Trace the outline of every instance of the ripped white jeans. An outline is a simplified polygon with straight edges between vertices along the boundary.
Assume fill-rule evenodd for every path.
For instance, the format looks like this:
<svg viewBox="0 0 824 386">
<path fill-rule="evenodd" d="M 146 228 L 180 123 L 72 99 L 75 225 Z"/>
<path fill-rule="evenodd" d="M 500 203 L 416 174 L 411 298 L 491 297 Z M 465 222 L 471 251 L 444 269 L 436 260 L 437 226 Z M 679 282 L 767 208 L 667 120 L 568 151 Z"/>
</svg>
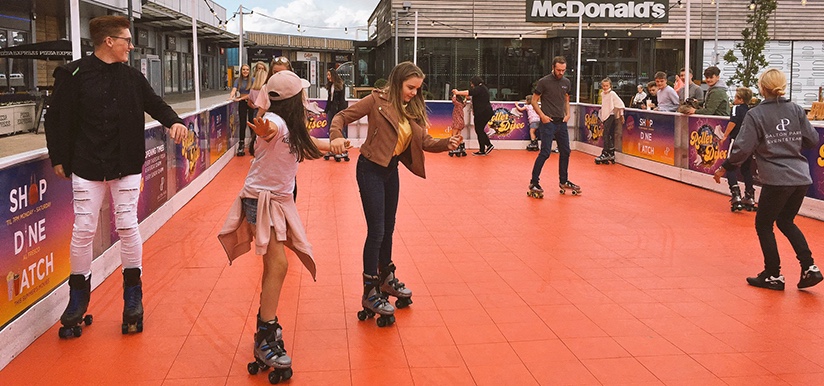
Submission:
<svg viewBox="0 0 824 386">
<path fill-rule="evenodd" d="M 71 273 L 87 275 L 91 272 L 91 264 L 93 256 L 93 243 L 97 228 L 99 215 L 105 194 L 111 190 L 112 202 L 114 208 L 116 229 L 121 241 L 121 256 L 122 268 L 140 268 L 142 264 L 142 239 L 138 229 L 137 210 L 137 204 L 142 176 L 138 174 L 125 176 L 119 179 L 106 181 L 91 181 L 72 174 L 73 202 L 75 217 L 73 226 L 70 250 L 71 264 Z"/>
</svg>

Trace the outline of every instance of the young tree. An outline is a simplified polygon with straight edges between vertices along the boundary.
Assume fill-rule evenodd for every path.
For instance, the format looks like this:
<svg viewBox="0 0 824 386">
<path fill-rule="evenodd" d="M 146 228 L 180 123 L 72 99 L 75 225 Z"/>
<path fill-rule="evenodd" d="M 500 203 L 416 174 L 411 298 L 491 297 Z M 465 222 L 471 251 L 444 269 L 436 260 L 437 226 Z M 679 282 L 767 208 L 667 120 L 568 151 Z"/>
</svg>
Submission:
<svg viewBox="0 0 824 386">
<path fill-rule="evenodd" d="M 741 60 L 735 55 L 733 50 L 729 50 L 723 57 L 726 62 L 736 64 L 736 72 L 727 82 L 727 86 L 740 85 L 747 87 L 753 87 L 757 85 L 757 76 L 761 69 L 769 65 L 763 53 L 766 43 L 770 40 L 768 32 L 768 22 L 777 5 L 777 0 L 751 0 L 751 13 L 747 17 L 748 28 L 742 29 L 743 42 L 735 42 L 735 49 L 739 50 L 742 56 Z"/>
</svg>

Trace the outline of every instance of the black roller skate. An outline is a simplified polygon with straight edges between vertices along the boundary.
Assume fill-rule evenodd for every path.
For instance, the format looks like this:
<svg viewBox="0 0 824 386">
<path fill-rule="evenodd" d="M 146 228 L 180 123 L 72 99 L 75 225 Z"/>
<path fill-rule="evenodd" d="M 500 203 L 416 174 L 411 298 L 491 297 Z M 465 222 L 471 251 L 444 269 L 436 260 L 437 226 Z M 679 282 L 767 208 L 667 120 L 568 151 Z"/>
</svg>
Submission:
<svg viewBox="0 0 824 386">
<path fill-rule="evenodd" d="M 363 280 L 364 284 L 364 292 L 362 300 L 363 309 L 357 313 L 358 320 L 363 321 L 378 314 L 379 316 L 376 321 L 377 327 L 383 327 L 391 325 L 395 322 L 394 312 L 395 310 L 380 290 L 381 282 L 379 276 L 373 276 L 364 274 Z"/>
<path fill-rule="evenodd" d="M 544 196 L 544 191 L 541 187 L 537 182 L 531 182 L 529 186 L 529 190 L 527 192 L 527 196 L 542 199 Z"/>
<path fill-rule="evenodd" d="M 449 150 L 448 155 L 451 157 L 455 156 L 458 157 L 462 157 L 467 155 L 465 145 L 464 143 L 461 143 L 457 148 L 453 150 Z"/>
<path fill-rule="evenodd" d="M 575 184 L 570 181 L 566 181 L 566 182 L 559 183 L 560 193 L 561 194 L 565 194 L 567 189 L 571 190 L 571 192 L 573 196 L 580 195 L 582 194 L 581 187 Z"/>
<path fill-rule="evenodd" d="M 536 139 L 532 139 L 528 145 L 527 144 L 526 150 L 531 151 L 537 151 L 541 150 L 539 149 L 538 140 Z"/>
<path fill-rule="evenodd" d="M 753 188 L 745 189 L 745 193 L 743 199 L 741 200 L 741 204 L 745 210 L 750 211 L 757 211 L 757 204 L 754 198 L 755 192 Z"/>
<path fill-rule="evenodd" d="M 239 156 L 244 156 L 245 154 L 245 144 L 243 140 L 240 140 L 238 144 L 238 147 L 236 155 Z"/>
<path fill-rule="evenodd" d="M 730 208 L 731 212 L 735 212 L 740 211 L 744 209 L 744 205 L 742 203 L 741 194 L 739 186 L 735 185 L 736 186 L 730 186 L 731 196 L 730 202 L 732 207 Z"/>
<path fill-rule="evenodd" d="M 135 333 L 139 333 L 143 331 L 143 316 L 142 293 L 141 268 L 128 268 L 123 270 L 124 282 L 123 291 L 124 305 L 122 327 L 122 334 Z"/>
<path fill-rule="evenodd" d="M 597 157 L 595 159 L 595 163 L 598 164 L 608 164 L 612 163 L 613 164 L 615 163 L 614 150 L 604 149 L 601 154 Z"/>
<path fill-rule="evenodd" d="M 281 380 L 285 381 L 290 379 L 293 374 L 291 358 L 287 355 L 282 337 L 282 326 L 278 324 L 277 316 L 273 321 L 263 322 L 258 315 L 257 322 L 257 329 L 254 338 L 254 348 L 253 353 L 255 360 L 247 364 L 247 369 L 250 375 L 255 375 L 261 370 L 273 369 L 268 376 L 270 384 L 278 384 Z"/>
<path fill-rule="evenodd" d="M 62 325 L 59 329 L 59 338 L 80 337 L 82 333 L 81 322 L 87 326 L 91 325 L 93 321 L 93 317 L 89 314 L 85 315 L 90 301 L 90 276 L 87 280 L 83 274 L 72 274 L 69 278 L 69 301 L 65 310 L 60 319 Z"/>
<path fill-rule="evenodd" d="M 393 296 L 397 298 L 395 305 L 397 309 L 402 309 L 407 307 L 414 302 L 411 300 L 412 292 L 410 289 L 406 288 L 404 283 L 398 280 L 394 273 L 396 269 L 395 263 L 391 263 L 386 267 L 382 268 L 380 271 L 381 286 L 380 291 L 386 295 Z"/>
<path fill-rule="evenodd" d="M 349 162 L 350 160 L 350 158 L 348 154 L 348 151 L 344 151 L 343 153 L 338 154 L 334 154 L 334 158 L 336 162 L 341 162 L 341 160 L 346 160 L 344 161 Z"/>
</svg>

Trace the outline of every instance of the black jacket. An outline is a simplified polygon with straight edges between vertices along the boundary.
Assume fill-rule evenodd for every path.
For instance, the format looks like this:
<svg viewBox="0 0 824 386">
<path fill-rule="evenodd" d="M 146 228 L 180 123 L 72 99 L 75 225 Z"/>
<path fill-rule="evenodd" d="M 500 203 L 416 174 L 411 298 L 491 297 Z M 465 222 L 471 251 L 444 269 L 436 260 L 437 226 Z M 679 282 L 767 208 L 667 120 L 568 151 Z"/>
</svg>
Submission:
<svg viewBox="0 0 824 386">
<path fill-rule="evenodd" d="M 92 114 L 101 112 L 84 111 L 80 100 L 81 80 L 85 71 L 95 71 L 100 65 L 100 60 L 91 55 L 56 68 L 54 73 L 55 80 L 54 89 L 45 118 L 45 128 L 48 152 L 53 166 L 62 165 L 67 176 L 73 173 L 90 180 L 103 180 L 141 173 L 145 158 L 144 111 L 167 127 L 183 122 L 173 109 L 158 96 L 140 71 L 123 63 L 114 64 L 114 75 L 116 80 L 110 89 L 116 102 L 111 103 L 117 114 L 116 122 L 106 126 L 113 130 L 118 142 L 116 169 L 107 171 L 101 165 L 97 166 L 92 162 L 84 162 L 83 170 L 75 169 L 73 161 L 79 157 L 88 160 L 98 160 L 100 149 L 86 146 L 78 146 L 78 137 L 83 128 L 81 124 L 81 114 Z"/>
</svg>

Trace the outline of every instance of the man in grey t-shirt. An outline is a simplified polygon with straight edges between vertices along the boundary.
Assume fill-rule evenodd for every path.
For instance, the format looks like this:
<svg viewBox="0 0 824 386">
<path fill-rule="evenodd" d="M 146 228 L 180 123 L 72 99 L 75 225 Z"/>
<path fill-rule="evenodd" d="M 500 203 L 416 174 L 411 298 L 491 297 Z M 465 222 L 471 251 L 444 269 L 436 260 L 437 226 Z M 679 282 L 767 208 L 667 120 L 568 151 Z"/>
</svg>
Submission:
<svg viewBox="0 0 824 386">
<path fill-rule="evenodd" d="M 532 99 L 532 106 L 541 119 L 539 130 L 541 141 L 541 148 L 533 167 L 529 190 L 530 194 L 537 197 L 542 197 L 543 191 L 539 184 L 539 180 L 542 169 L 551 152 L 552 140 L 557 142 L 560 155 L 559 168 L 559 183 L 562 190 L 571 189 L 574 195 L 580 193 L 580 187 L 568 180 L 568 169 L 570 153 L 569 137 L 567 123 L 570 117 L 569 94 L 571 87 L 571 82 L 564 76 L 567 66 L 565 58 L 560 56 L 553 58 L 552 73 L 540 79 L 536 84 Z"/>
</svg>

